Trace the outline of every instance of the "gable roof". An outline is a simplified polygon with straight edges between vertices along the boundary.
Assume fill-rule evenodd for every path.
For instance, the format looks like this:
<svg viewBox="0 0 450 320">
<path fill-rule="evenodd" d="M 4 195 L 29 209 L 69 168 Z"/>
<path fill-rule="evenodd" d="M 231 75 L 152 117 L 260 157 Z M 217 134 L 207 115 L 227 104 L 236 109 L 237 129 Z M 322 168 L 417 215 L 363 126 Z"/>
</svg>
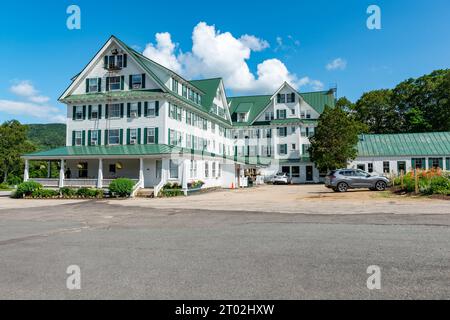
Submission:
<svg viewBox="0 0 450 320">
<path fill-rule="evenodd" d="M 383 134 L 377 135 L 375 134 L 361 135 L 358 145 L 358 157 L 406 156 L 450 156 L 450 132 L 432 132 L 430 133 L 391 134 Z"/>
<path fill-rule="evenodd" d="M 247 122 L 234 123 L 232 124 L 238 125 L 247 126 L 252 124 L 256 119 L 264 110 L 270 103 L 271 95 L 260 95 L 258 96 L 252 96 L 232 97 L 228 99 L 230 106 L 230 112 L 232 115 L 233 122 L 235 122 L 236 117 L 238 112 L 248 112 L 248 118 Z"/>
<path fill-rule="evenodd" d="M 209 112 L 214 100 L 217 91 L 222 80 L 221 78 L 212 78 L 214 79 L 192 80 L 188 82 L 192 84 L 192 85 L 200 89 L 204 94 L 202 97 L 202 102 L 201 100 L 202 108 L 203 106 L 205 112 Z"/>
<path fill-rule="evenodd" d="M 317 112 L 320 114 L 324 111 L 326 105 L 327 105 L 332 108 L 335 106 L 335 99 L 333 90 L 330 90 L 326 91 L 310 92 L 304 93 L 300 93 L 300 94 L 305 101 L 307 103 Z"/>
</svg>

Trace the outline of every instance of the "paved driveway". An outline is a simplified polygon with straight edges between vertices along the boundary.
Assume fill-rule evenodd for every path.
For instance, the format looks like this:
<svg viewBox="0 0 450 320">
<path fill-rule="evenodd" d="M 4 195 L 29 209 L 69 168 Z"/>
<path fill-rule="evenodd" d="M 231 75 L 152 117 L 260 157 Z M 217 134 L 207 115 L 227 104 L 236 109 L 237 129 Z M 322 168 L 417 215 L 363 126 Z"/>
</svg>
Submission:
<svg viewBox="0 0 450 320">
<path fill-rule="evenodd" d="M 258 190 L 226 191 L 178 199 L 107 201 L 33 201 L 0 199 L 0 299 L 81 299 L 300 299 L 359 299 L 450 298 L 450 215 L 443 213 L 449 202 L 421 200 L 373 198 L 373 194 L 364 192 L 345 195 L 339 201 L 332 200 L 333 194 L 316 194 L 321 190 L 318 186 L 277 188 L 267 186 Z M 71 291 L 66 288 L 66 270 L 69 265 L 80 265 L 82 286 L 80 291 Z M 367 268 L 370 264 L 380 266 L 382 271 L 382 289 L 371 291 L 366 288 Z M 294 199 L 295 205 L 284 205 L 282 200 L 264 199 L 264 210 L 249 210 L 262 206 L 259 197 L 270 195 Z M 356 196 L 376 208 L 371 212 L 352 199 Z M 427 210 L 427 214 L 404 214 L 405 206 L 412 210 Z M 248 199 L 250 204 L 245 205 L 246 212 L 241 210 L 237 200 Z M 329 215 L 329 210 L 335 208 L 350 214 Z M 434 215 L 430 207 L 441 211 Z M 284 211 L 275 212 L 279 205 Z M 353 214 L 360 210 L 363 214 Z"/>
</svg>

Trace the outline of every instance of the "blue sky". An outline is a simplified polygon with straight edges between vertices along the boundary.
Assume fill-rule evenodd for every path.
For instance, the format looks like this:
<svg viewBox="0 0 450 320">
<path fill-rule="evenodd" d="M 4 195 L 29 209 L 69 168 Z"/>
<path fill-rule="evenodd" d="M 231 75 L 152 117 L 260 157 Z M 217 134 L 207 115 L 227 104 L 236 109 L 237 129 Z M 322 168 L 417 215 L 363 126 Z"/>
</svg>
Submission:
<svg viewBox="0 0 450 320">
<path fill-rule="evenodd" d="M 182 73 L 192 77 L 213 76 L 233 63 L 248 69 L 248 81 L 242 84 L 233 80 L 233 74 L 225 74 L 230 90 L 228 94 L 265 93 L 273 76 L 290 78 L 302 92 L 338 85 L 338 95 L 355 100 L 365 91 L 390 87 L 407 78 L 420 76 L 433 70 L 450 67 L 450 4 L 449 0 L 417 1 L 346 0 L 340 1 L 284 1 L 279 3 L 247 1 L 226 1 L 213 4 L 209 1 L 82 1 L 61 1 L 19 1 L 3 3 L 0 13 L 1 46 L 0 73 L 0 121 L 14 118 L 26 123 L 40 123 L 61 121 L 64 107 L 56 101 L 59 96 L 70 83 L 70 78 L 81 70 L 111 34 L 142 51 L 151 43 L 147 52 L 152 58 L 159 54 L 155 33 L 170 33 L 170 45 L 176 46 L 167 58 L 174 58 Z M 197 26 L 198 38 L 212 29 L 215 46 L 225 45 L 226 50 L 231 50 L 227 57 L 238 57 L 250 53 L 249 58 L 220 61 L 218 66 L 186 71 L 188 59 L 194 59 L 197 63 L 214 59 L 208 55 L 208 41 L 196 40 L 197 51 L 193 53 L 193 31 Z M 71 3 L 81 7 L 81 30 L 68 30 L 66 26 L 66 9 Z M 381 8 L 382 30 L 370 30 L 366 27 L 367 7 L 374 3 Z M 243 43 L 243 35 L 253 36 L 258 48 L 253 45 L 241 52 L 235 52 L 229 44 Z M 339 68 L 331 70 L 326 66 L 337 59 Z M 264 77 L 258 78 L 258 65 L 263 70 Z"/>
</svg>

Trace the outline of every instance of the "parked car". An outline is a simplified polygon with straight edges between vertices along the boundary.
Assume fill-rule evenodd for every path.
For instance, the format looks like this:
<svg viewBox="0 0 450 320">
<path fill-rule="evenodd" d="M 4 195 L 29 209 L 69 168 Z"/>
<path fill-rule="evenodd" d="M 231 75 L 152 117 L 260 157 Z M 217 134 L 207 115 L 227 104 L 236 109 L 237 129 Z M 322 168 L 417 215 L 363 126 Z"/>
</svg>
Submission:
<svg viewBox="0 0 450 320">
<path fill-rule="evenodd" d="M 390 184 L 390 180 L 383 176 L 376 175 L 372 175 L 362 170 L 356 169 L 341 169 L 332 171 L 325 177 L 325 187 L 332 189 L 336 192 L 345 192 L 349 189 L 366 188 L 375 191 L 384 191 Z"/>
<path fill-rule="evenodd" d="M 274 184 L 289 184 L 290 182 L 290 180 L 289 176 L 285 173 L 278 173 L 272 178 L 271 182 Z"/>
</svg>

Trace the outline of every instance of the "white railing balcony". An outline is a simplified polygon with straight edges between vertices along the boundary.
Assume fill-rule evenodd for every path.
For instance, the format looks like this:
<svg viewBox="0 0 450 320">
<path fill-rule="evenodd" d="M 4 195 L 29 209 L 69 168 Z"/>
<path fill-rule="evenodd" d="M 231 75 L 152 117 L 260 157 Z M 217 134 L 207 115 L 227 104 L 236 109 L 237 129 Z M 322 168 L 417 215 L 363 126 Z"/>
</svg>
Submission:
<svg viewBox="0 0 450 320">
<path fill-rule="evenodd" d="M 31 180 L 41 184 L 42 186 L 47 187 L 58 187 L 59 185 L 59 179 L 45 178 L 33 178 L 29 180 Z"/>
</svg>

